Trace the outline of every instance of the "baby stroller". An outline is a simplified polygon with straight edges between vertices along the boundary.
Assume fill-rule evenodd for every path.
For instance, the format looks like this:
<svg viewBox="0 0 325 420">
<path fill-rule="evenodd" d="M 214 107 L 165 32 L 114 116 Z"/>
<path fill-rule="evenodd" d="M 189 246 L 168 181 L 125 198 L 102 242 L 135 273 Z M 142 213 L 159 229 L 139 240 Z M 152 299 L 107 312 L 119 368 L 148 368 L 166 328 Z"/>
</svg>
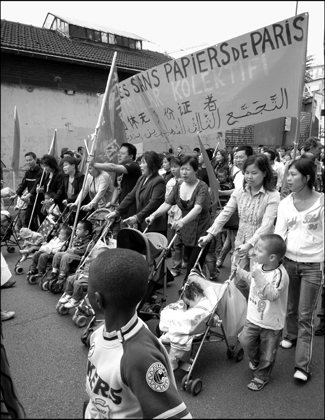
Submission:
<svg viewBox="0 0 325 420">
<path fill-rule="evenodd" d="M 177 235 L 176 233 L 169 244 L 167 239 L 164 235 L 154 232 L 146 233 L 146 229 L 143 233 L 138 230 L 131 228 L 122 228 L 117 235 L 117 248 L 131 249 L 143 255 L 148 263 L 149 269 L 148 287 L 146 294 L 138 306 L 138 315 L 145 321 L 153 317 L 158 318 L 161 310 L 166 301 L 166 289 L 169 278 L 173 279 L 167 267 L 166 262 L 167 257 L 173 243 Z M 163 289 L 162 293 L 159 289 Z"/>
<path fill-rule="evenodd" d="M 238 290 L 232 281 L 235 274 L 232 274 L 230 278 L 223 283 L 217 283 L 207 280 L 198 264 L 201 252 L 196 262 L 195 268 L 192 269 L 187 281 L 182 289 L 181 298 L 187 285 L 194 281 L 199 284 L 204 291 L 204 295 L 209 299 L 213 308 L 208 316 L 201 319 L 190 333 L 193 340 L 191 343 L 190 357 L 188 362 L 181 362 L 178 367 L 187 372 L 183 378 L 181 384 L 182 389 L 196 396 L 202 391 L 202 379 L 193 379 L 192 375 L 195 365 L 204 344 L 225 341 L 227 348 L 227 357 L 230 359 L 235 358 L 235 362 L 240 362 L 244 356 L 244 350 L 242 349 L 238 340 L 238 334 L 242 328 L 246 319 L 247 302 L 243 295 Z M 236 344 L 231 346 L 227 337 L 236 337 Z M 159 324 L 157 327 L 157 335 L 161 336 L 162 332 Z M 199 346 L 194 356 L 194 346 Z"/>
<path fill-rule="evenodd" d="M 134 228 L 124 228 L 119 231 L 116 239 L 118 248 L 130 249 L 140 253 L 144 256 L 149 266 L 149 271 L 148 286 L 146 294 L 138 306 L 138 315 L 145 321 L 151 318 L 159 318 L 159 314 L 166 301 L 166 288 L 168 281 L 168 269 L 166 265 L 166 258 L 177 235 L 174 236 L 169 244 L 166 237 L 158 233 L 152 232 L 146 234 L 146 230 L 142 233 Z M 89 312 L 93 315 L 88 325 L 82 334 L 81 339 L 82 343 L 89 347 L 90 334 L 102 324 L 103 320 L 98 320 L 91 306 Z M 158 291 L 163 287 L 163 292 Z M 156 296 L 160 294 L 162 297 Z"/>
<path fill-rule="evenodd" d="M 84 264 L 86 259 L 98 241 L 102 241 L 106 244 L 109 240 L 112 235 L 110 228 L 112 222 L 105 219 L 105 216 L 111 211 L 107 209 L 98 209 L 92 213 L 86 218 L 93 224 L 93 236 L 87 247 L 85 254 L 82 257 L 77 266 L 73 271 L 74 272 L 79 269 L 81 269 Z M 46 287 L 53 293 L 59 293 L 64 289 L 65 282 L 61 283 L 59 279 L 55 279 L 48 282 L 44 287 Z"/>
<path fill-rule="evenodd" d="M 57 235 L 62 225 L 66 223 L 69 219 L 70 215 L 72 211 L 68 212 L 68 207 L 66 207 L 57 220 L 55 220 L 48 216 L 46 217 L 38 229 L 37 232 L 42 234 L 44 238 L 44 242 L 48 242 Z M 15 273 L 20 275 L 25 271 L 21 265 L 21 257 L 16 263 L 14 269 Z M 27 281 L 32 284 L 35 284 L 35 281 L 30 281 L 30 277 L 27 275 Z M 32 258 L 32 254 L 27 256 L 27 260 Z"/>
<path fill-rule="evenodd" d="M 9 211 L 10 205 L 7 210 L 1 210 L 1 247 L 6 246 L 9 253 L 15 252 L 15 245 L 20 249 L 19 239 L 15 229 L 19 219 L 21 210 L 23 209 L 19 209 L 17 213 L 12 217 Z"/>
</svg>

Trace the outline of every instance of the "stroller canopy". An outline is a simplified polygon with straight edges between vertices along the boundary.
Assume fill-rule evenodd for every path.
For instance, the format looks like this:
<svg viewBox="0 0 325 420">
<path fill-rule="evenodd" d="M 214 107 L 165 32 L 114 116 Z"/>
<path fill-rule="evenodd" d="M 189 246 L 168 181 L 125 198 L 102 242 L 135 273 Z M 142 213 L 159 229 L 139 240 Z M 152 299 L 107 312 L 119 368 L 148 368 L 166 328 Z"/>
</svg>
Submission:
<svg viewBox="0 0 325 420">
<path fill-rule="evenodd" d="M 141 254 L 146 256 L 146 259 L 149 264 L 159 256 L 162 252 L 162 250 L 168 246 L 168 242 L 167 238 L 163 235 L 158 233 L 152 232 L 143 234 L 139 231 L 135 229 L 129 228 L 124 228 L 119 231 L 117 238 L 117 248 L 131 249 Z"/>
</svg>

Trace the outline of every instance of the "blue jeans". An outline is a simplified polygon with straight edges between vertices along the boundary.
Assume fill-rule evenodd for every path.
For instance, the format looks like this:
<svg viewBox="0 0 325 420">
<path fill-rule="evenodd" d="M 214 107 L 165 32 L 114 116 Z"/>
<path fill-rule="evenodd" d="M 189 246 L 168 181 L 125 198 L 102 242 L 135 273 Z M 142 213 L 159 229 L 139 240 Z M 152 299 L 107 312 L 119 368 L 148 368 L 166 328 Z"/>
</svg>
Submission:
<svg viewBox="0 0 325 420">
<path fill-rule="evenodd" d="M 299 369 L 309 375 L 311 371 L 312 347 L 314 334 L 314 321 L 319 295 L 321 291 L 322 275 L 320 263 L 309 263 L 295 262 L 284 257 L 284 265 L 289 276 L 288 304 L 287 309 L 286 320 L 287 334 L 286 338 L 293 342 L 296 342 L 295 363 L 295 369 Z"/>
<path fill-rule="evenodd" d="M 235 247 L 234 245 L 238 229 L 227 229 L 227 234 L 226 239 L 224 243 L 221 251 L 219 254 L 219 258 L 221 261 L 223 263 L 227 255 L 230 251 L 235 249 Z"/>
<path fill-rule="evenodd" d="M 255 377 L 264 381 L 268 381 L 269 379 L 275 363 L 277 352 L 282 336 L 282 330 L 277 330 L 265 329 L 246 320 L 243 330 L 239 335 L 239 340 L 248 357 L 256 364 L 258 364 L 258 368 L 254 373 Z"/>
<path fill-rule="evenodd" d="M 181 233 L 179 233 L 173 243 L 171 249 L 172 260 L 172 264 L 171 269 L 179 274 L 180 274 L 182 267 L 182 262 L 184 250 L 184 246 L 182 240 Z M 176 229 L 169 228 L 167 231 L 167 238 L 169 243 L 176 233 Z"/>
</svg>

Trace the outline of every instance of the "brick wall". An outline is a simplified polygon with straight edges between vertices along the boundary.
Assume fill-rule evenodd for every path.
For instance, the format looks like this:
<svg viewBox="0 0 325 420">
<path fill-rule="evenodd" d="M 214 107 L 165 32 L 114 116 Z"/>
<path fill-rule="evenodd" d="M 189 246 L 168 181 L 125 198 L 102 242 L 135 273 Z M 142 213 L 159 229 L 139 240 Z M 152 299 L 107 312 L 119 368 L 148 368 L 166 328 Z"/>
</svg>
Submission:
<svg viewBox="0 0 325 420">
<path fill-rule="evenodd" d="M 235 146 L 249 145 L 253 147 L 254 141 L 254 125 L 250 125 L 248 126 L 230 130 L 226 130 L 226 134 L 225 136 L 226 140 L 226 144 L 227 150 L 231 150 Z"/>
</svg>

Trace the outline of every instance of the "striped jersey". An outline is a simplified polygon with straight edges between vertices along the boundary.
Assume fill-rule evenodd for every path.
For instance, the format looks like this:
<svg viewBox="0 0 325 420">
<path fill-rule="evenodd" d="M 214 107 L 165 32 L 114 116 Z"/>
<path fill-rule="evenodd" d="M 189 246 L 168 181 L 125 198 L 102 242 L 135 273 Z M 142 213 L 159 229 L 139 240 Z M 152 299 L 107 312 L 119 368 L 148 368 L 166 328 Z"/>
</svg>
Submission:
<svg viewBox="0 0 325 420">
<path fill-rule="evenodd" d="M 163 346 L 142 320 L 135 314 L 131 319 L 121 330 L 107 333 L 104 325 L 100 327 L 91 335 L 87 369 L 86 390 L 90 398 L 85 414 L 85 418 L 103 419 L 112 418 L 141 418 L 192 418 L 185 404 L 181 399 L 177 390 L 173 373 L 166 350 Z"/>
</svg>

